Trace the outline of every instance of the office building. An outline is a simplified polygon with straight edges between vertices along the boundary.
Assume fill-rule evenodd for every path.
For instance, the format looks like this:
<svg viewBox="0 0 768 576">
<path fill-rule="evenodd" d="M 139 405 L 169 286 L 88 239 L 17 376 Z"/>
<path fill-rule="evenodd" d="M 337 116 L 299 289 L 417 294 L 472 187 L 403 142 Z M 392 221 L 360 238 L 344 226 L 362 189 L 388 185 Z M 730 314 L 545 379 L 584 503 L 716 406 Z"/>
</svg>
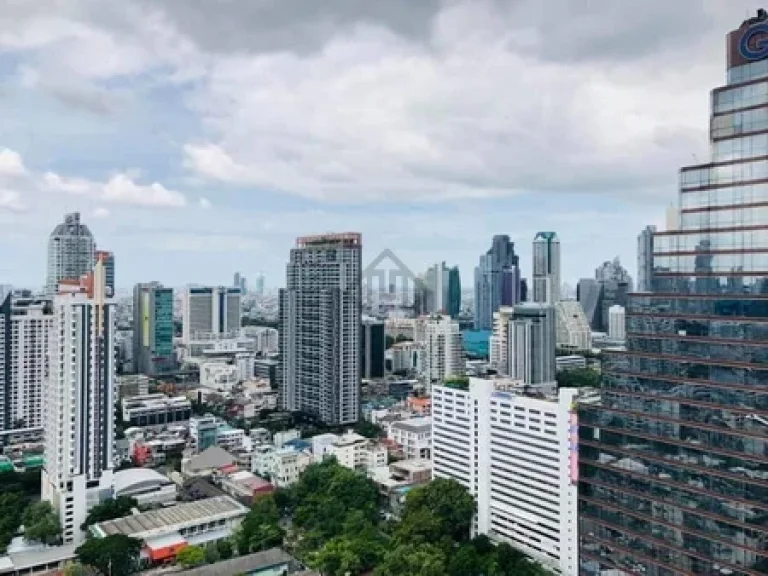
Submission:
<svg viewBox="0 0 768 576">
<path fill-rule="evenodd" d="M 368 379 L 377 378 L 383 378 L 385 374 L 385 355 L 386 349 L 385 328 L 384 321 L 373 318 L 365 317 L 362 322 L 361 367 L 362 378 Z"/>
<path fill-rule="evenodd" d="M 601 331 L 602 313 L 602 286 L 598 281 L 592 278 L 581 278 L 577 285 L 577 300 L 583 309 L 588 323 L 593 331 Z"/>
<path fill-rule="evenodd" d="M 190 400 L 184 396 L 169 397 L 161 393 L 141 395 L 121 399 L 122 421 L 129 427 L 166 426 L 170 424 L 185 423 L 190 421 L 192 408 Z"/>
<path fill-rule="evenodd" d="M 592 349 L 592 341 L 591 328 L 582 307 L 580 303 L 574 300 L 561 300 L 555 304 L 556 322 L 556 343 L 558 348 L 573 351 L 585 351 Z"/>
<path fill-rule="evenodd" d="M 522 301 L 521 278 L 519 264 L 519 257 L 515 254 L 514 245 L 508 235 L 495 235 L 492 240 L 492 247 L 480 257 L 479 265 L 475 268 L 475 303 L 474 324 L 475 330 L 491 330 L 493 323 L 493 314 L 502 306 L 510 306 Z"/>
<path fill-rule="evenodd" d="M 95 253 L 96 243 L 90 231 L 86 225 L 81 223 L 80 214 L 76 212 L 65 215 L 64 222 L 56 226 L 49 237 L 46 288 L 47 294 L 55 294 L 61 280 L 78 279 L 92 270 L 95 262 Z"/>
<path fill-rule="evenodd" d="M 259 297 L 264 295 L 265 283 L 265 278 L 263 274 L 259 274 L 257 277 L 256 284 L 256 293 Z"/>
<path fill-rule="evenodd" d="M 446 313 L 448 302 L 448 289 L 449 271 L 444 261 L 440 262 L 427 269 L 423 276 L 421 286 L 426 305 L 424 313 L 429 314 L 441 314 Z"/>
<path fill-rule="evenodd" d="M 173 344 L 174 330 L 174 319 L 173 315 L 174 299 L 173 289 L 164 287 L 156 282 L 144 284 L 138 284 L 134 287 L 133 298 L 133 359 L 135 372 L 154 376 L 175 370 L 176 364 Z"/>
<path fill-rule="evenodd" d="M 555 232 L 538 232 L 533 241 L 533 302 L 553 304 L 560 300 L 561 276 L 560 242 Z"/>
<path fill-rule="evenodd" d="M 460 274 L 458 267 L 456 266 L 448 270 L 448 293 L 446 313 L 453 319 L 457 319 L 461 311 L 461 302 L 462 296 Z"/>
<path fill-rule="evenodd" d="M 0 305 L 0 433 L 16 430 L 42 429 L 43 380 L 50 333 L 53 327 L 53 313 L 50 299 L 26 298 L 17 298 L 9 294 Z"/>
<path fill-rule="evenodd" d="M 115 304 L 106 298 L 105 272 L 103 262 L 98 260 L 92 273 L 76 282 L 61 281 L 59 293 L 53 300 L 53 326 L 49 336 L 48 360 L 44 382 L 44 415 L 45 461 L 42 474 L 42 499 L 50 502 L 60 519 L 63 543 L 79 543 L 86 537 L 81 529 L 89 509 L 112 494 L 115 418 L 114 407 L 116 360 L 114 341 L 116 324 Z"/>
<path fill-rule="evenodd" d="M 651 282 L 653 267 L 653 240 L 656 230 L 656 226 L 648 226 L 638 235 L 637 266 L 638 280 L 636 290 L 638 292 L 647 292 L 651 291 Z"/>
<path fill-rule="evenodd" d="M 727 84 L 711 92 L 710 157 L 707 163 L 683 168 L 680 173 L 679 224 L 676 230 L 658 231 L 653 238 L 654 264 L 650 292 L 631 296 L 626 309 L 627 334 L 626 351 L 603 351 L 602 404 L 581 407 L 579 415 L 581 574 L 591 575 L 626 572 L 651 575 L 722 574 L 758 576 L 768 573 L 768 326 L 768 213 L 765 208 L 768 141 L 764 128 L 768 98 L 768 53 L 764 48 L 768 14 L 763 10 L 729 34 Z"/>
<path fill-rule="evenodd" d="M 186 345 L 196 340 L 214 339 L 232 336 L 238 332 L 241 326 L 241 292 L 239 288 L 190 286 L 185 289 L 183 300 L 183 341 Z"/>
<path fill-rule="evenodd" d="M 585 356 L 577 355 L 572 355 L 556 356 L 556 368 L 557 372 L 565 372 L 570 370 L 583 369 L 587 367 L 587 362 Z"/>
<path fill-rule="evenodd" d="M 555 381 L 556 367 L 556 324 L 554 307 L 548 304 L 536 303 L 525 303 L 514 306 L 514 312 L 508 324 L 507 345 L 507 368 L 504 373 L 529 385 L 550 384 Z"/>
<path fill-rule="evenodd" d="M 362 238 L 357 232 L 303 237 L 298 238 L 296 247 L 291 250 L 286 276 L 286 288 L 279 292 L 279 354 L 280 358 L 279 387 L 282 409 L 310 413 L 326 424 L 344 424 L 356 422 L 359 415 L 361 370 Z"/>
<path fill-rule="evenodd" d="M 207 450 L 212 447 L 217 445 L 219 424 L 218 419 L 214 416 L 209 414 L 204 416 L 192 417 L 189 422 L 190 437 L 193 450 L 198 454 Z"/>
<path fill-rule="evenodd" d="M 529 395 L 519 381 L 501 379 L 493 380 L 471 378 L 468 386 L 433 386 L 432 451 L 433 477 L 454 479 L 465 487 L 476 500 L 477 510 L 473 529 L 476 534 L 485 534 L 494 541 L 508 543 L 560 574 L 571 576 L 578 574 L 577 510 L 578 438 L 574 406 L 580 395 L 588 392 L 562 388 L 557 395 Z"/>
<path fill-rule="evenodd" d="M 624 340 L 626 335 L 625 328 L 625 308 L 618 305 L 614 305 L 609 310 L 609 326 L 608 335 L 611 340 Z"/>
<path fill-rule="evenodd" d="M 447 316 L 435 315 L 426 319 L 425 328 L 424 354 L 422 360 L 423 377 L 427 388 L 452 376 L 462 376 L 465 372 L 465 354 L 462 337 L 458 323 Z"/>
<path fill-rule="evenodd" d="M 235 272 L 233 282 L 233 287 L 239 289 L 242 295 L 247 295 L 247 279 L 239 272 Z"/>
<path fill-rule="evenodd" d="M 96 250 L 94 254 L 95 259 L 103 261 L 105 272 L 105 279 L 107 290 L 107 297 L 115 297 L 115 260 L 114 255 L 112 252 L 101 250 Z"/>
</svg>

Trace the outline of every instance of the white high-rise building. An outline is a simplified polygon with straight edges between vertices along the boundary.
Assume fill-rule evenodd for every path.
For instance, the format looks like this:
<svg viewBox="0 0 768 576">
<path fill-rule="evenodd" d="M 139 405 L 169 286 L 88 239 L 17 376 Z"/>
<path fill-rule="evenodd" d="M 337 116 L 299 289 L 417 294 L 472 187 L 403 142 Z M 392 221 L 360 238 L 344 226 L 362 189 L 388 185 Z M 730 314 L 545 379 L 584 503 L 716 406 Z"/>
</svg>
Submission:
<svg viewBox="0 0 768 576">
<path fill-rule="evenodd" d="M 189 286 L 184 290 L 182 315 L 183 321 L 183 341 L 186 345 L 193 341 L 215 339 L 234 336 L 239 332 L 241 325 L 241 292 L 239 288 Z"/>
<path fill-rule="evenodd" d="M 539 232 L 533 242 L 533 302 L 553 304 L 560 300 L 561 276 L 560 242 L 555 232 Z"/>
<path fill-rule="evenodd" d="M 523 303 L 514 307 L 513 315 L 508 324 L 507 346 L 508 345 L 506 374 L 529 385 L 550 384 L 555 382 L 556 368 L 556 324 L 554 307 L 548 304 L 532 303 Z"/>
<path fill-rule="evenodd" d="M 105 268 L 100 260 L 92 273 L 78 284 L 61 284 L 59 293 L 53 300 L 53 327 L 50 334 L 48 357 L 44 382 L 44 415 L 45 461 L 42 474 L 42 499 L 50 502 L 59 516 L 64 543 L 79 543 L 86 537 L 81 528 L 89 509 L 113 494 L 114 410 L 116 362 L 115 345 L 116 316 L 114 303 L 106 298 Z"/>
<path fill-rule="evenodd" d="M 653 257 L 654 235 L 656 232 L 656 226 L 647 226 L 638 236 L 637 262 L 638 278 L 637 292 L 650 292 L 652 288 L 651 284 L 653 272 Z"/>
<path fill-rule="evenodd" d="M 78 279 L 92 270 L 95 262 L 96 243 L 88 227 L 80 222 L 80 214 L 76 212 L 65 215 L 64 222 L 56 226 L 49 237 L 46 288 L 47 294 L 56 294 L 60 280 Z"/>
<path fill-rule="evenodd" d="M 281 365 L 279 389 L 283 410 L 310 412 L 326 424 L 338 425 L 357 422 L 359 415 L 361 371 L 362 245 L 361 235 L 357 233 L 342 233 L 298 238 L 286 268 L 286 288 L 279 292 L 279 352 Z"/>
<path fill-rule="evenodd" d="M 0 374 L 0 430 L 40 429 L 43 424 L 42 410 L 43 398 L 43 379 L 49 339 L 53 325 L 52 305 L 50 299 L 26 298 L 14 298 L 9 295 L 6 301 L 0 307 L 0 359 L 3 364 Z M 7 331 L 1 327 L 7 327 Z"/>
<path fill-rule="evenodd" d="M 509 379 L 490 380 L 470 378 L 469 386 L 434 386 L 432 390 L 432 457 L 434 478 L 452 478 L 467 488 L 477 502 L 477 512 L 473 527 L 474 534 L 484 534 L 496 542 L 506 542 L 528 554 L 541 563 L 565 576 L 578 574 L 577 504 L 578 490 L 578 439 L 576 403 L 577 396 L 594 393 L 572 389 L 560 389 L 557 395 L 525 395 L 522 382 Z"/>
<path fill-rule="evenodd" d="M 509 322 L 514 313 L 514 306 L 503 306 L 498 311 L 493 313 L 493 330 L 489 340 L 489 360 L 492 367 L 498 371 L 505 372 L 507 368 L 508 340 L 508 328 Z"/>
<path fill-rule="evenodd" d="M 592 349 L 592 334 L 590 325 L 587 319 L 582 304 L 575 300 L 563 300 L 556 303 L 555 307 L 556 315 L 557 332 L 556 341 L 558 347 L 575 351 L 582 351 Z"/>
<path fill-rule="evenodd" d="M 625 340 L 626 335 L 625 322 L 625 307 L 618 305 L 614 305 L 609 308 L 609 328 L 608 333 L 610 339 L 617 340 Z"/>
<path fill-rule="evenodd" d="M 434 315 L 425 319 L 425 330 L 424 353 L 422 365 L 424 379 L 427 389 L 434 384 L 442 382 L 445 378 L 464 375 L 466 370 L 466 360 L 462 337 L 458 322 L 445 315 Z"/>
</svg>

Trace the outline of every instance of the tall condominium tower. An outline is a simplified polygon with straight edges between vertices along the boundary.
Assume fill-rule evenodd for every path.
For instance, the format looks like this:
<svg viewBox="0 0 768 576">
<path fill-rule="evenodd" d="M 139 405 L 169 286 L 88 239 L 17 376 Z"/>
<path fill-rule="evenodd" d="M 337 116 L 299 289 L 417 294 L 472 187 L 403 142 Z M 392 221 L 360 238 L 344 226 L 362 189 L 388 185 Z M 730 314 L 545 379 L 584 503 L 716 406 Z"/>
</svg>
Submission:
<svg viewBox="0 0 768 576">
<path fill-rule="evenodd" d="M 651 293 L 630 295 L 626 313 L 627 351 L 604 353 L 601 405 L 581 407 L 579 415 L 581 575 L 633 572 L 652 576 L 728 574 L 735 576 L 755 576 L 768 574 L 768 338 L 768 190 L 765 180 L 768 169 L 768 14 L 762 10 L 729 34 L 727 84 L 711 93 L 711 162 L 683 168 L 680 174 L 680 216 L 678 229 L 654 233 Z"/>
<path fill-rule="evenodd" d="M 447 377 L 464 375 L 466 360 L 462 337 L 458 322 L 445 315 L 434 315 L 425 320 L 424 356 L 422 367 L 425 381 L 428 388 L 433 384 L 442 382 Z"/>
<path fill-rule="evenodd" d="M 45 462 L 42 474 L 42 498 L 50 502 L 61 520 L 63 543 L 78 543 L 85 539 L 85 535 L 81 528 L 89 509 L 112 494 L 113 476 L 114 414 L 116 361 L 115 344 L 116 315 L 114 303 L 106 298 L 105 272 L 103 263 L 98 261 L 94 271 L 78 282 L 63 283 L 53 301 L 53 328 L 50 332 L 48 358 L 45 366 L 44 393 L 44 416 Z"/>
<path fill-rule="evenodd" d="M 636 290 L 638 292 L 647 292 L 651 291 L 651 282 L 653 267 L 653 240 L 656 230 L 656 226 L 648 226 L 638 235 L 637 266 L 638 280 Z"/>
<path fill-rule="evenodd" d="M 134 287 L 133 298 L 133 351 L 134 371 L 141 374 L 156 375 L 175 370 L 175 358 L 173 346 L 174 326 L 173 310 L 174 302 L 173 288 L 165 288 L 157 282 L 145 284 L 138 284 Z"/>
<path fill-rule="evenodd" d="M 526 303 L 515 306 L 508 324 L 507 345 L 507 367 L 506 374 L 529 385 L 550 384 L 555 381 L 556 367 L 556 320 L 554 307 L 548 304 L 536 303 Z"/>
<path fill-rule="evenodd" d="M 212 339 L 230 336 L 239 331 L 241 324 L 241 293 L 240 288 L 188 286 L 185 290 L 183 300 L 183 340 L 185 344 L 200 339 Z"/>
<path fill-rule="evenodd" d="M 385 374 L 385 356 L 386 348 L 385 325 L 384 321 L 367 317 L 362 320 L 361 371 L 361 377 L 366 379 L 377 378 L 383 378 Z"/>
<path fill-rule="evenodd" d="M 283 409 L 310 413 L 326 424 L 336 425 L 357 422 L 359 415 L 361 368 L 362 238 L 358 232 L 300 237 L 291 252 L 286 272 L 286 288 L 279 292 L 279 315 L 280 396 Z"/>
<path fill-rule="evenodd" d="M 114 254 L 108 251 L 98 250 L 95 253 L 95 259 L 103 262 L 105 270 L 105 278 L 108 297 L 115 297 L 115 261 Z"/>
<path fill-rule="evenodd" d="M 592 350 L 592 335 L 590 326 L 581 304 L 574 300 L 561 300 L 555 304 L 557 343 L 557 347 L 566 350 L 575 352 Z"/>
<path fill-rule="evenodd" d="M 44 369 L 48 350 L 48 342 L 53 325 L 53 317 L 50 299 L 26 298 L 15 298 L 9 294 L 0 305 L 0 432 L 13 430 L 42 428 L 43 423 L 42 414 Z"/>
<path fill-rule="evenodd" d="M 460 275 L 459 268 L 455 266 L 448 271 L 448 297 L 446 313 L 452 318 L 457 319 L 461 311 L 461 300 L 462 296 Z"/>
<path fill-rule="evenodd" d="M 511 306 L 523 300 L 519 262 L 519 257 L 515 254 L 514 245 L 508 235 L 495 235 L 492 240 L 492 247 L 480 257 L 479 265 L 475 268 L 475 304 L 474 327 L 478 330 L 491 330 L 493 326 L 493 314 L 502 306 Z"/>
<path fill-rule="evenodd" d="M 553 304 L 560 299 L 561 277 L 560 242 L 555 232 L 539 232 L 533 242 L 533 302 Z"/>
<path fill-rule="evenodd" d="M 53 294 L 57 291 L 59 281 L 63 279 L 76 279 L 93 270 L 95 259 L 95 241 L 88 227 L 80 222 L 80 214 L 76 212 L 65 215 L 64 222 L 56 226 L 49 237 L 46 288 L 46 293 Z"/>
</svg>

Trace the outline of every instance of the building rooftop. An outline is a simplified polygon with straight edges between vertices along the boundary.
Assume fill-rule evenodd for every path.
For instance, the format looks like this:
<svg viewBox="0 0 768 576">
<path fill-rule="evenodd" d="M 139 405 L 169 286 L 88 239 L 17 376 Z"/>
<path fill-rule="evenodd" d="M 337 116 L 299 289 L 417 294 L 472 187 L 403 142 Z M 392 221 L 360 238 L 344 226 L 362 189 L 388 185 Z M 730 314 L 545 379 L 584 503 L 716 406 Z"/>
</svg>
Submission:
<svg viewBox="0 0 768 576">
<path fill-rule="evenodd" d="M 225 561 L 219 562 L 209 565 L 175 573 L 176 576 L 220 576 L 224 574 L 247 574 L 265 570 L 269 568 L 278 567 L 294 562 L 294 558 L 279 548 L 274 548 L 268 550 L 235 558 Z"/>
<path fill-rule="evenodd" d="M 431 432 L 432 419 L 428 417 L 421 417 L 419 418 L 412 418 L 391 423 L 391 428 L 413 433 Z"/>
<path fill-rule="evenodd" d="M 222 496 L 188 503 L 181 503 L 171 507 L 153 510 L 138 514 L 96 524 L 92 528 L 93 533 L 99 537 L 120 534 L 142 539 L 148 538 L 158 535 L 167 530 L 177 530 L 187 526 L 224 518 L 230 518 L 247 514 L 248 509 L 237 502 L 229 496 Z"/>
<path fill-rule="evenodd" d="M 432 461 L 425 459 L 411 459 L 394 462 L 391 466 L 410 472 L 418 472 L 432 469 Z"/>
<path fill-rule="evenodd" d="M 159 484 L 167 484 L 171 481 L 162 474 L 149 468 L 130 468 L 114 472 L 114 483 L 115 493 L 119 495 L 123 491 L 137 488 L 144 485 L 149 486 Z"/>
<path fill-rule="evenodd" d="M 194 471 L 219 468 L 233 464 L 237 460 L 234 456 L 225 450 L 218 446 L 211 446 L 200 454 L 192 458 L 188 464 L 187 469 Z"/>
</svg>

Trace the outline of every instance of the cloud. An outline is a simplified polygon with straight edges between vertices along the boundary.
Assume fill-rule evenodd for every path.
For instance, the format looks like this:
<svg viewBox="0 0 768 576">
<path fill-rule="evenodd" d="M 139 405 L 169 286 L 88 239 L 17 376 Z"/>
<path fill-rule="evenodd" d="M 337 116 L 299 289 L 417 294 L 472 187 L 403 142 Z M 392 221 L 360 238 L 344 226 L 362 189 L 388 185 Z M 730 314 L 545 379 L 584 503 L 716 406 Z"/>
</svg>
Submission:
<svg viewBox="0 0 768 576">
<path fill-rule="evenodd" d="M 92 215 L 93 217 L 98 219 L 102 219 L 106 218 L 110 216 L 110 212 L 107 208 L 101 207 L 97 207 L 97 208 L 93 210 Z"/>
<path fill-rule="evenodd" d="M 16 212 L 24 211 L 26 207 L 22 202 L 19 192 L 10 190 L 4 190 L 0 189 L 0 210 L 6 210 Z"/>
<path fill-rule="evenodd" d="M 211 202 L 207 199 L 202 197 L 199 200 L 199 206 L 204 209 L 210 209 L 212 206 Z"/>
<path fill-rule="evenodd" d="M 22 176 L 26 174 L 26 169 L 20 154 L 7 148 L 0 148 L 0 177 L 7 176 L 11 177 Z"/>
</svg>

